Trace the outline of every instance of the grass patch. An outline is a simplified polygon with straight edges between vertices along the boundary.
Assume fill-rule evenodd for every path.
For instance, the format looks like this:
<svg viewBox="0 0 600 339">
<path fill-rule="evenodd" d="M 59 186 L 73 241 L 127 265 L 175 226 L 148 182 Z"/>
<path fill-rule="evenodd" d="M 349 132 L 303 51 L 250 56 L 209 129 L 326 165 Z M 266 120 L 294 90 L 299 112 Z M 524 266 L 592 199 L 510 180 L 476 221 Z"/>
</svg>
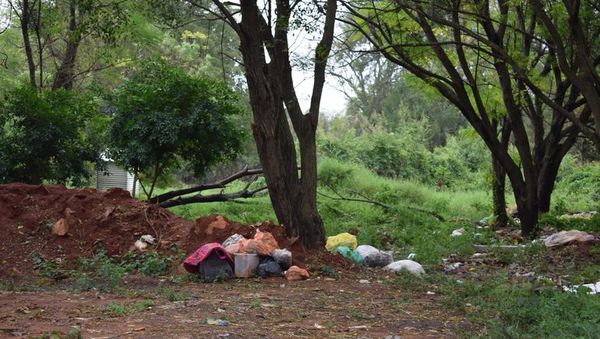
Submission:
<svg viewBox="0 0 600 339">
<path fill-rule="evenodd" d="M 132 304 L 128 304 L 110 303 L 106 305 L 102 311 L 103 314 L 112 317 L 120 317 L 125 316 L 131 313 L 138 312 L 142 312 L 151 308 L 155 303 L 151 300 L 142 300 Z"/>
<path fill-rule="evenodd" d="M 567 338 L 580 337 L 595 338 L 600 331 L 600 322 L 597 315 L 600 310 L 600 298 L 583 293 L 566 293 L 554 287 L 550 287 L 539 283 L 526 283 L 514 284 L 508 281 L 503 274 L 498 274 L 495 279 L 488 279 L 483 282 L 468 281 L 461 285 L 455 285 L 455 294 L 448 299 L 454 308 L 463 310 L 472 321 L 484 325 L 488 336 L 493 337 L 526 338 L 555 337 Z"/>
</svg>

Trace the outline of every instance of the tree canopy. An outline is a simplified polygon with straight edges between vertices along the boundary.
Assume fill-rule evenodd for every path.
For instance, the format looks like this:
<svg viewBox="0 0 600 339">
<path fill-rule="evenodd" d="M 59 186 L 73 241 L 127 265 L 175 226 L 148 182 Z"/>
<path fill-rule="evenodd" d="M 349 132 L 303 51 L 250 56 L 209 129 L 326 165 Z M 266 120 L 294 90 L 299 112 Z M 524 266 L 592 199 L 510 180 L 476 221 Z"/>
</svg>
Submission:
<svg viewBox="0 0 600 339">
<path fill-rule="evenodd" d="M 159 59 L 154 59 L 141 65 L 134 75 L 117 88 L 111 101 L 114 111 L 110 131 L 110 156 L 141 178 L 151 181 L 149 189 L 142 186 L 148 198 L 151 198 L 157 179 L 164 171 L 185 161 L 189 162 L 196 176 L 201 176 L 216 162 L 234 158 L 241 148 L 245 133 L 237 120 L 244 112 L 238 103 L 236 95 L 224 84 L 215 80 L 193 77 Z"/>
</svg>

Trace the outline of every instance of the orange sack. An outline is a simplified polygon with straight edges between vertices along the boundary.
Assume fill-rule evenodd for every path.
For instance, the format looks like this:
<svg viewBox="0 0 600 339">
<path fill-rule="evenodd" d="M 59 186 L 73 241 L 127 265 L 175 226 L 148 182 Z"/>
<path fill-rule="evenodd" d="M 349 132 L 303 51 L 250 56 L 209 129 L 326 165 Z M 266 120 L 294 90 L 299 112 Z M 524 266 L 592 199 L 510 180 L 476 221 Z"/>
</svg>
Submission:
<svg viewBox="0 0 600 339">
<path fill-rule="evenodd" d="M 279 248 L 279 246 L 276 240 L 273 235 L 269 232 L 263 232 L 258 229 L 253 239 L 248 240 L 244 239 L 239 242 L 240 246 L 239 253 L 254 253 L 260 255 L 270 255 L 272 251 Z"/>
<path fill-rule="evenodd" d="M 285 273 L 285 275 L 286 279 L 290 281 L 294 281 L 306 279 L 310 276 L 307 270 L 294 265 L 289 268 Z"/>
</svg>

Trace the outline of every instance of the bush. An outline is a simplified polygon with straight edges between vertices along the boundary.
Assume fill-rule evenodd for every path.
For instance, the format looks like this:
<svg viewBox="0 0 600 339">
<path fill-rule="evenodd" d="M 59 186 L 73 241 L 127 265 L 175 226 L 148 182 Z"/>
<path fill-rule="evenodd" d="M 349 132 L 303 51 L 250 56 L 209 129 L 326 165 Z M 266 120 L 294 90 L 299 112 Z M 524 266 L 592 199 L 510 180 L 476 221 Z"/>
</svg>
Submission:
<svg viewBox="0 0 600 339">
<path fill-rule="evenodd" d="M 509 284 L 501 278 L 496 280 L 492 279 L 483 284 L 467 282 L 456 297 L 457 302 L 463 307 L 466 302 L 471 304 L 470 315 L 474 320 L 486 324 L 487 330 L 487 335 L 493 338 L 546 338 L 550 337 L 559 338 L 595 338 L 600 331 L 600 326 L 597 315 L 600 310 L 600 298 L 588 295 L 584 290 L 580 293 L 565 293 L 553 287 L 539 286 L 527 284 Z"/>
<path fill-rule="evenodd" d="M 135 270 L 146 276 L 157 277 L 166 274 L 170 269 L 173 259 L 167 256 L 162 256 L 157 252 L 148 252 L 143 254 L 139 254 L 131 251 L 124 259 L 123 266 L 128 271 Z"/>
<path fill-rule="evenodd" d="M 21 182 L 38 184 L 45 180 L 58 183 L 71 183 L 75 185 L 82 185 L 90 175 L 90 162 L 96 162 L 102 146 L 98 137 L 104 125 L 102 116 L 97 113 L 97 107 L 92 97 L 61 90 L 41 93 L 28 86 L 22 86 L 8 93 L 6 102 L 0 109 L 0 182 Z"/>
<path fill-rule="evenodd" d="M 600 210 L 600 179 L 600 163 L 575 164 L 570 162 L 568 158 L 561 166 L 559 177 L 553 197 L 553 204 L 552 208 L 553 212 L 560 214 L 568 212 L 579 212 L 589 210 Z"/>
<path fill-rule="evenodd" d="M 402 130 L 396 133 L 385 132 L 376 130 L 370 133 L 356 136 L 354 131 L 350 130 L 343 134 L 320 135 L 318 140 L 320 155 L 347 162 L 359 163 L 377 174 L 385 177 L 412 180 L 427 184 L 460 189 L 473 188 L 483 185 L 487 185 L 485 174 L 490 171 L 491 158 L 485 145 L 470 135 L 470 130 L 464 128 L 457 136 L 449 137 L 446 146 L 438 147 L 431 151 L 426 148 L 425 130 L 417 123 L 413 123 L 414 127 L 409 124 Z"/>
<path fill-rule="evenodd" d="M 115 111 L 110 131 L 112 145 L 110 153 L 113 158 L 140 177 L 150 182 L 150 189 L 142 188 L 150 199 L 157 178 L 183 161 L 188 162 L 196 176 L 200 176 L 218 161 L 234 158 L 242 147 L 244 132 L 234 119 L 243 113 L 234 93 L 222 83 L 208 78 L 197 78 L 186 75 L 182 70 L 168 65 L 160 60 L 152 60 L 143 64 L 136 74 L 117 89 L 112 100 Z"/>
<path fill-rule="evenodd" d="M 76 273 L 77 279 L 75 283 L 75 287 L 82 290 L 95 289 L 101 292 L 111 292 L 120 285 L 122 279 L 126 273 L 126 268 L 113 262 L 103 251 L 101 251 L 90 259 L 80 259 L 80 270 Z"/>
</svg>

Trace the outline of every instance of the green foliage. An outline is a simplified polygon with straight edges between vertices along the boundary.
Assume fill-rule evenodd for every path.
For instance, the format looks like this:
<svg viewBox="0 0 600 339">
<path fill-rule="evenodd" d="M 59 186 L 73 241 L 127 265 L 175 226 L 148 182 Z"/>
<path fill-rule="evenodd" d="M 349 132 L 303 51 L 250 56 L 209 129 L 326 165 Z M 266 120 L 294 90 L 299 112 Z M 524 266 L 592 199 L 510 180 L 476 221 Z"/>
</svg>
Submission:
<svg viewBox="0 0 600 339">
<path fill-rule="evenodd" d="M 110 303 L 105 306 L 103 313 L 109 316 L 114 317 L 118 317 L 127 315 L 129 312 L 129 310 L 126 305 L 119 304 L 115 303 Z"/>
<path fill-rule="evenodd" d="M 405 124 L 402 132 L 392 133 L 375 130 L 370 133 L 357 136 L 355 130 L 347 130 L 341 133 L 337 133 L 332 125 L 329 133 L 322 133 L 318 141 L 320 153 L 325 156 L 343 161 L 360 163 L 377 174 L 385 177 L 406 179 L 440 187 L 461 188 L 473 188 L 477 184 L 484 185 L 488 182 L 485 175 L 490 167 L 491 159 L 488 151 L 480 140 L 473 137 L 468 129 L 461 130 L 458 135 L 449 137 L 446 145 L 437 147 L 432 152 L 425 147 L 427 131 L 424 123 Z M 323 180 L 335 180 L 335 177 L 326 178 L 322 176 Z"/>
<path fill-rule="evenodd" d="M 553 211 L 559 214 L 570 212 L 579 212 L 587 210 L 600 210 L 600 162 L 585 164 L 576 164 L 571 159 L 567 159 L 567 161 L 563 162 L 553 197 Z"/>
<path fill-rule="evenodd" d="M 167 169 L 172 168 L 184 161 L 188 161 L 195 175 L 200 176 L 212 165 L 219 161 L 234 158 L 241 148 L 244 134 L 243 130 L 236 123 L 235 118 L 243 113 L 234 94 L 224 84 L 210 79 L 190 77 L 181 70 L 171 66 L 160 60 L 155 59 L 143 64 L 134 76 L 117 89 L 112 101 L 115 111 L 110 131 L 112 143 L 111 156 L 130 170 L 152 181 Z"/>
<path fill-rule="evenodd" d="M 551 213 L 547 213 L 540 216 L 539 224 L 542 226 L 546 226 L 555 228 L 559 231 L 564 230 L 577 230 L 591 232 L 600 232 L 600 213 L 596 214 L 590 220 L 579 218 L 562 218 Z"/>
<path fill-rule="evenodd" d="M 126 268 L 116 263 L 107 256 L 102 250 L 92 258 L 88 259 L 84 258 L 80 259 L 80 270 L 75 273 L 77 279 L 74 286 L 78 289 L 84 290 L 95 289 L 101 292 L 111 292 L 119 286 L 126 272 Z"/>
<path fill-rule="evenodd" d="M 132 304 L 128 304 L 108 303 L 104 308 L 103 313 L 108 316 L 113 317 L 119 317 L 127 315 L 134 312 L 142 312 L 154 306 L 154 302 L 151 300 L 142 300 Z"/>
<path fill-rule="evenodd" d="M 141 254 L 134 252 L 129 252 L 121 264 L 127 271 L 131 271 L 135 270 L 146 276 L 157 277 L 166 274 L 171 267 L 173 261 L 172 257 L 160 255 L 158 252 L 148 252 Z"/>
<path fill-rule="evenodd" d="M 11 182 L 40 183 L 44 180 L 61 183 L 69 182 L 75 185 L 82 185 L 90 175 L 89 164 L 97 160 L 102 144 L 101 134 L 103 126 L 103 119 L 97 112 L 97 105 L 92 97 L 60 90 L 56 91 L 40 93 L 28 86 L 21 86 L 8 93 L 6 101 L 0 108 L 0 182 Z"/>
<path fill-rule="evenodd" d="M 553 287 L 540 286 L 539 284 L 511 284 L 501 277 L 495 279 L 489 279 L 485 282 L 467 282 L 462 286 L 457 286 L 457 294 L 453 298 L 462 308 L 466 304 L 471 305 L 465 309 L 468 315 L 475 321 L 485 324 L 488 336 L 493 337 L 528 338 L 556 337 L 565 338 L 586 337 L 590 338 L 596 337 L 600 330 L 600 324 L 596 316 L 600 310 L 600 298 L 588 295 L 585 291 L 578 293 L 565 293 Z"/>
</svg>

